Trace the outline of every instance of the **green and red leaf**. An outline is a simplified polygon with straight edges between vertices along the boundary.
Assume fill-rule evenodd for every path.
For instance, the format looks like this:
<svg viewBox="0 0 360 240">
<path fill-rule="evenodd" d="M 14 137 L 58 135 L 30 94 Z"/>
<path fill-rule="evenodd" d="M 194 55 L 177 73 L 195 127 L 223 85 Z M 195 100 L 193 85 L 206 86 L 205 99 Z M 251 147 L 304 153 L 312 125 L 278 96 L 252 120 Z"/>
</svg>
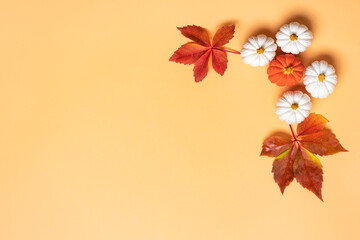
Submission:
<svg viewBox="0 0 360 240">
<path fill-rule="evenodd" d="M 302 147 L 300 147 L 295 159 L 294 168 L 294 175 L 297 181 L 305 188 L 311 191 L 321 200 L 323 201 L 321 191 L 323 179 L 323 175 L 322 166 L 319 159 L 316 156 L 306 149 Z"/>
<path fill-rule="evenodd" d="M 334 154 L 343 151 L 348 151 L 342 147 L 335 135 L 328 129 L 326 129 L 326 123 L 329 121 L 320 114 L 311 113 L 306 119 L 297 126 L 297 135 L 293 134 L 293 139 L 289 137 L 289 135 L 277 133 L 265 139 L 263 143 L 261 155 L 264 156 L 275 157 L 272 170 L 275 182 L 279 185 L 281 192 L 283 193 L 286 187 L 291 183 L 294 177 L 304 188 L 306 188 L 311 191 L 322 200 L 321 187 L 322 189 L 323 175 L 322 166 L 319 159 L 314 154 L 322 156 Z"/>
<path fill-rule="evenodd" d="M 293 142 L 290 135 L 277 133 L 269 137 L 263 141 L 261 156 L 277 157 L 277 156 L 290 148 L 293 143 Z"/>
<path fill-rule="evenodd" d="M 275 159 L 273 163 L 273 166 L 272 171 L 274 174 L 274 179 L 277 184 L 278 184 L 280 189 L 283 194 L 285 189 L 290 183 L 291 183 L 294 178 L 294 173 L 293 169 L 294 161 L 294 155 L 296 154 L 297 150 L 295 145 L 292 146 L 292 147 L 282 153 L 277 157 Z"/>
</svg>

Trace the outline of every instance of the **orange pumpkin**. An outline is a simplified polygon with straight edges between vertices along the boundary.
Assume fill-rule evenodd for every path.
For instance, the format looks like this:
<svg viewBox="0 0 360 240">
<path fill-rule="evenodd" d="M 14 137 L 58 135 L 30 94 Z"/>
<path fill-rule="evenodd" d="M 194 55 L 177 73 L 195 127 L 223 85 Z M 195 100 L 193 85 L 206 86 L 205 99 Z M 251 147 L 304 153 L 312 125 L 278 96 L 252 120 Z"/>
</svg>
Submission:
<svg viewBox="0 0 360 240">
<path fill-rule="evenodd" d="M 274 58 L 269 64 L 267 71 L 269 80 L 273 83 L 277 84 L 279 86 L 290 86 L 294 85 L 302 79 L 304 72 L 304 66 L 299 58 L 296 57 L 292 54 L 282 54 L 284 55 L 279 55 Z"/>
</svg>

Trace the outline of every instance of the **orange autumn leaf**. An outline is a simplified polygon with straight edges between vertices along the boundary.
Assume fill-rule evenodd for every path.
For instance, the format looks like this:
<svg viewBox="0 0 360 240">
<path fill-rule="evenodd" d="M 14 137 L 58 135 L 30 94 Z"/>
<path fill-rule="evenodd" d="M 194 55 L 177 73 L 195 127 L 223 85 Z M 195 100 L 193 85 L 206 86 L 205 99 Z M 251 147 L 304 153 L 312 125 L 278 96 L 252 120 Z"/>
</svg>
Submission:
<svg viewBox="0 0 360 240">
<path fill-rule="evenodd" d="M 297 181 L 305 188 L 306 188 L 312 192 L 321 200 L 323 200 L 321 190 L 322 189 L 323 175 L 322 166 L 318 158 L 308 150 L 300 146 L 295 158 L 294 166 L 293 167 L 294 175 Z"/>
<path fill-rule="evenodd" d="M 217 31 L 211 41 L 207 30 L 201 27 L 193 25 L 180 28 L 178 28 L 184 36 L 192 40 L 193 42 L 186 43 L 176 50 L 169 60 L 177 63 L 188 64 L 194 64 L 194 73 L 195 81 L 198 82 L 202 81 L 207 75 L 209 69 L 208 66 L 210 57 L 212 57 L 212 66 L 217 73 L 223 75 L 227 67 L 227 63 L 228 61 L 226 51 L 222 46 L 226 44 L 233 38 L 235 27 L 234 25 L 224 26 Z"/>
<path fill-rule="evenodd" d="M 261 156 L 277 157 L 277 156 L 290 148 L 293 143 L 290 135 L 284 134 L 275 134 L 271 136 L 264 140 L 262 148 Z"/>
<path fill-rule="evenodd" d="M 293 145 L 287 150 L 283 152 L 285 153 L 276 157 L 273 163 L 273 166 L 272 171 L 274 175 L 274 179 L 277 184 L 278 184 L 282 194 L 283 193 L 284 193 L 285 188 L 291 183 L 294 178 L 294 173 L 293 168 L 295 157 L 297 150 L 296 146 Z"/>
<path fill-rule="evenodd" d="M 279 55 L 274 58 L 269 64 L 267 71 L 269 80 L 279 86 L 290 86 L 294 85 L 302 79 L 304 71 L 304 66 L 299 58 L 296 57 L 292 54 L 285 54 L 283 55 Z"/>
<path fill-rule="evenodd" d="M 297 127 L 298 136 L 297 137 L 303 146 L 309 150 L 313 153 L 322 156 L 331 155 L 340 152 L 346 152 L 347 150 L 343 148 L 339 141 L 334 134 L 330 130 L 325 128 L 325 124 L 329 121 L 321 115 L 312 113 L 301 123 Z"/>
<path fill-rule="evenodd" d="M 323 179 L 323 175 L 322 166 L 319 159 L 315 155 L 323 156 L 346 151 L 341 145 L 336 137 L 330 130 L 325 128 L 325 124 L 329 121 L 320 114 L 311 113 L 306 119 L 297 126 L 297 134 L 294 133 L 292 127 L 290 126 L 293 136 L 292 140 L 289 135 L 279 134 L 275 134 L 265 139 L 263 143 L 261 155 L 264 156 L 275 157 L 273 164 L 274 181 L 278 184 L 282 194 L 286 187 L 291 183 L 294 178 L 305 188 L 311 191 L 322 200 L 322 196 L 321 191 Z"/>
</svg>

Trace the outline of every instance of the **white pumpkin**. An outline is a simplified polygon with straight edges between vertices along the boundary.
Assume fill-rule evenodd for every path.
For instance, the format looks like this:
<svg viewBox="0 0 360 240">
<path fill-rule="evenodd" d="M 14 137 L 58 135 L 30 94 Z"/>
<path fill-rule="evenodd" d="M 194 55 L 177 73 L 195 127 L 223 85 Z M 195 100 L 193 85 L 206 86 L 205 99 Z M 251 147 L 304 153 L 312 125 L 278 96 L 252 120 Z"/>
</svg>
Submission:
<svg viewBox="0 0 360 240">
<path fill-rule="evenodd" d="M 310 113 L 312 106 L 311 100 L 309 96 L 301 91 L 286 91 L 282 97 L 278 99 L 277 103 L 276 112 L 280 120 L 287 122 L 289 124 L 293 124 L 302 122 Z"/>
<path fill-rule="evenodd" d="M 264 66 L 266 65 L 275 57 L 277 46 L 272 38 L 268 37 L 265 35 L 261 34 L 261 35 L 254 36 L 249 38 L 248 40 L 243 46 L 241 53 L 242 58 L 245 63 L 255 67 L 260 66 Z"/>
<path fill-rule="evenodd" d="M 323 60 L 321 61 L 316 61 L 311 64 L 305 71 L 304 84 L 307 90 L 313 97 L 318 98 L 324 98 L 334 91 L 335 86 L 337 83 L 337 78 L 334 67 L 330 64 Z"/>
<path fill-rule="evenodd" d="M 301 52 L 303 52 L 311 45 L 313 36 L 312 32 L 304 25 L 300 24 L 296 22 L 291 22 L 290 24 L 286 24 L 280 28 L 280 30 L 276 35 L 277 42 L 276 40 L 276 42 L 283 52 L 288 53 L 297 54 Z"/>
</svg>

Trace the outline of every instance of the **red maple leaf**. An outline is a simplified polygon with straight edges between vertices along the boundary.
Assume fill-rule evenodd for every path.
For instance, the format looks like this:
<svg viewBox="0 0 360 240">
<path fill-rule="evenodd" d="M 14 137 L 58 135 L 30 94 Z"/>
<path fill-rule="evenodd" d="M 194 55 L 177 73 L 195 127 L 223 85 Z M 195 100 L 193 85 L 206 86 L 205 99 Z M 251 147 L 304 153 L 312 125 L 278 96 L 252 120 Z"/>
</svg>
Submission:
<svg viewBox="0 0 360 240">
<path fill-rule="evenodd" d="M 311 113 L 306 119 L 297 126 L 297 132 L 296 136 L 290 124 L 292 136 L 284 134 L 275 134 L 265 139 L 263 143 L 261 155 L 264 156 L 275 157 L 272 170 L 275 182 L 279 185 L 282 194 L 286 187 L 291 183 L 294 178 L 305 188 L 311 191 L 322 200 L 322 196 L 321 191 L 323 179 L 323 175 L 322 166 L 319 159 L 315 155 L 324 156 L 347 151 L 346 149 L 342 147 L 335 135 L 330 130 L 325 128 L 325 124 L 329 121 L 320 114 Z"/>
<path fill-rule="evenodd" d="M 212 55 L 212 65 L 215 71 L 221 75 L 223 75 L 227 67 L 227 52 L 232 52 L 224 49 L 223 46 L 229 42 L 233 38 L 235 26 L 234 25 L 224 26 L 217 31 L 211 41 L 208 31 L 201 27 L 193 25 L 178 28 L 184 36 L 192 40 L 193 42 L 186 43 L 176 50 L 169 60 L 177 63 L 188 64 L 194 64 L 194 70 L 195 81 L 198 82 L 202 81 L 206 76 L 208 72 L 209 59 Z M 238 53 L 237 51 L 232 53 Z"/>
</svg>

